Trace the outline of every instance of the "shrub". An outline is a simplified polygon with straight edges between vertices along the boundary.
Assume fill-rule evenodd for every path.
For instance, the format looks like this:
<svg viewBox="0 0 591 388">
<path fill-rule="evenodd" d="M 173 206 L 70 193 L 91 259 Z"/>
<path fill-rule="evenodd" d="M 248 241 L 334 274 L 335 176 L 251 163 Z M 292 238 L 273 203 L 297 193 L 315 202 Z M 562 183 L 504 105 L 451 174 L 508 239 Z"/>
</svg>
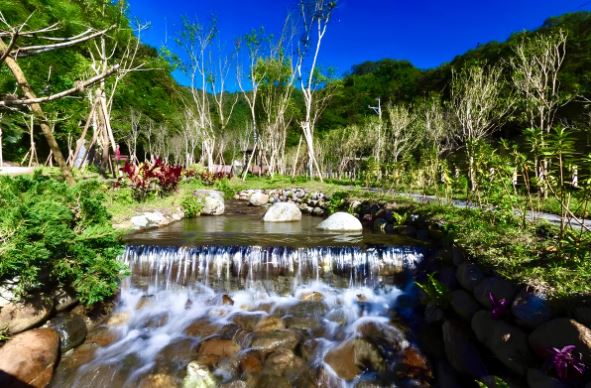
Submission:
<svg viewBox="0 0 591 388">
<path fill-rule="evenodd" d="M 0 281 L 18 278 L 18 291 L 21 296 L 34 289 L 43 289 L 59 286 L 73 289 L 82 303 L 89 305 L 110 297 L 116 292 L 121 278 L 125 273 L 125 266 L 116 259 L 122 247 L 119 237 L 110 224 L 110 216 L 102 204 L 104 199 L 101 185 L 95 181 L 84 181 L 71 188 L 62 182 L 36 174 L 32 177 L 0 177 L 0 274 Z"/>
<path fill-rule="evenodd" d="M 168 164 L 158 157 L 154 163 L 147 161 L 141 163 L 137 165 L 126 162 L 124 166 L 121 170 L 125 175 L 129 184 L 133 191 L 135 199 L 139 201 L 145 200 L 150 193 L 157 193 L 161 195 L 169 193 L 176 190 L 181 179 L 182 167 Z"/>
<path fill-rule="evenodd" d="M 187 196 L 182 200 L 181 204 L 185 217 L 191 218 L 196 217 L 200 215 L 203 209 L 203 204 L 200 199 L 191 194 Z"/>
</svg>

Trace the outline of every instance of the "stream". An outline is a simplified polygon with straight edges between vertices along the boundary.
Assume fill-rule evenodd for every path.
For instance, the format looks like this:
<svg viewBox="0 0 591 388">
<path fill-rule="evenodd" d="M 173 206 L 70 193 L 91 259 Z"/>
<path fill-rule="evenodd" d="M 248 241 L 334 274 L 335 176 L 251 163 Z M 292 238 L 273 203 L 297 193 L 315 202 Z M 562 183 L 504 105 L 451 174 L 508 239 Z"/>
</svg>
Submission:
<svg viewBox="0 0 591 388">
<path fill-rule="evenodd" d="M 429 387 L 430 371 L 426 365 L 408 365 L 407 359 L 425 360 L 413 337 L 411 310 L 405 307 L 415 296 L 413 275 L 428 250 L 412 241 L 370 232 L 356 233 L 332 233 L 315 230 L 320 218 L 304 216 L 301 222 L 267 225 L 256 216 L 236 216 L 204 217 L 178 222 L 167 227 L 130 235 L 122 260 L 129 265 L 131 274 L 123 283 L 114 310 L 107 323 L 96 329 L 80 347 L 65 355 L 56 372 L 52 387 L 274 386 L 319 386 L 350 387 L 368 383 L 386 386 Z M 402 295 L 407 302 L 399 303 Z"/>
</svg>

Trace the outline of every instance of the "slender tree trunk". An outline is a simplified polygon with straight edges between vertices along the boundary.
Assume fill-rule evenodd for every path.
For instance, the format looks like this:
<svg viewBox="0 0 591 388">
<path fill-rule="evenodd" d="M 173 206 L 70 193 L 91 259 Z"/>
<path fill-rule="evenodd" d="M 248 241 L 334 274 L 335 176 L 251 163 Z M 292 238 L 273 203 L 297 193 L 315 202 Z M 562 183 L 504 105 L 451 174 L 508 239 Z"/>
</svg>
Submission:
<svg viewBox="0 0 591 388">
<path fill-rule="evenodd" d="M 34 115 L 39 121 L 42 132 L 46 139 L 50 149 L 67 183 L 71 185 L 75 183 L 72 173 L 64 158 L 59 146 L 51 130 L 44 112 L 40 104 L 34 102 L 30 107 Z M 37 98 L 18 63 L 8 55 L 5 59 L 6 64 L 12 73 L 25 96 L 30 99 L 34 99 Z M 0 51 L 7 49 L 4 43 L 0 42 Z"/>
</svg>

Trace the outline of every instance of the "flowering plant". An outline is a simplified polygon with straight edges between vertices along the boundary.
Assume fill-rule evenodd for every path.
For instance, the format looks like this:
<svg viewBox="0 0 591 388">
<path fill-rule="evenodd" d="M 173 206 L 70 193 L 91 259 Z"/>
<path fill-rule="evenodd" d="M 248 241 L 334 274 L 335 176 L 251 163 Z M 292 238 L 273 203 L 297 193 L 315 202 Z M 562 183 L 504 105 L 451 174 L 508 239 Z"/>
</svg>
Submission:
<svg viewBox="0 0 591 388">
<path fill-rule="evenodd" d="M 505 298 L 498 298 L 489 290 L 488 296 L 491 307 L 491 315 L 493 319 L 500 319 L 508 313 L 509 309 L 509 301 Z"/>
<path fill-rule="evenodd" d="M 567 380 L 576 379 L 582 377 L 585 372 L 586 367 L 585 366 L 581 359 L 582 357 L 580 353 L 577 355 L 574 354 L 576 347 L 575 345 L 568 345 L 561 348 L 554 347 L 549 350 L 550 356 L 550 363 L 552 368 L 560 380 Z"/>
</svg>

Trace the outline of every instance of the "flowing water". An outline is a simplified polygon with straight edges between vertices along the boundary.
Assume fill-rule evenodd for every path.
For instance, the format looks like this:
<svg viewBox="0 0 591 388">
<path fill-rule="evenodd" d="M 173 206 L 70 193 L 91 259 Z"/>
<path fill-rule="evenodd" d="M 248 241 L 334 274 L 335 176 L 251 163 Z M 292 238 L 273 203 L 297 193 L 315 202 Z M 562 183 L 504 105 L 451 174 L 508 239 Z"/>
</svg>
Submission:
<svg viewBox="0 0 591 388">
<path fill-rule="evenodd" d="M 212 386 L 233 383 L 227 386 L 353 386 L 363 381 L 370 381 L 389 386 L 428 386 L 427 377 L 408 372 L 402 361 L 411 350 L 420 357 L 420 352 L 412 343 L 412 332 L 402 323 L 399 299 L 412 285 L 414 271 L 424 258 L 425 248 L 372 233 L 335 234 L 315 231 L 318 218 L 308 217 L 297 223 L 268 225 L 256 218 L 245 216 L 224 216 L 184 221 L 168 227 L 131 236 L 122 258 L 129 266 L 132 274 L 123 283 L 115 309 L 107 324 L 90 334 L 85 344 L 63 358 L 53 382 L 54 387 L 137 387 L 194 386 Z"/>
</svg>

